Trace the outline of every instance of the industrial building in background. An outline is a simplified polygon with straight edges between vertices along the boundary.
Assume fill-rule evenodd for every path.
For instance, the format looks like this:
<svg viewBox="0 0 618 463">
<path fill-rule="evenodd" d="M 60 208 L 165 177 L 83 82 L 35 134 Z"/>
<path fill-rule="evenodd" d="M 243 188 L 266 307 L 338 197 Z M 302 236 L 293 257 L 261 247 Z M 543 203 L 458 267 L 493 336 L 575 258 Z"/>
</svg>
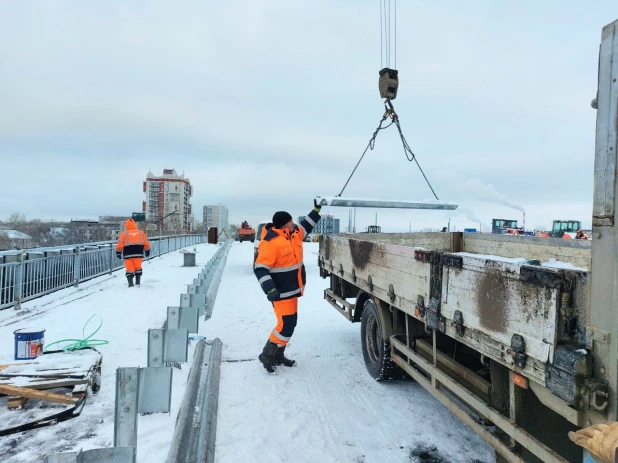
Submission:
<svg viewBox="0 0 618 463">
<path fill-rule="evenodd" d="M 210 205 L 204 206 L 203 213 L 203 217 L 204 229 L 206 232 L 211 228 L 215 226 L 220 234 L 222 231 L 229 232 L 228 209 L 226 206 L 220 205 Z"/>
<path fill-rule="evenodd" d="M 145 213 L 147 222 L 155 225 L 165 231 L 182 232 L 191 232 L 194 228 L 194 218 L 190 201 L 192 194 L 192 187 L 188 178 L 183 175 L 178 175 L 174 169 L 164 169 L 162 176 L 156 176 L 149 171 L 146 179 L 143 183 L 143 190 L 145 197 L 142 209 Z"/>
<path fill-rule="evenodd" d="M 317 234 L 340 234 L 340 220 L 336 218 L 332 215 L 322 215 L 322 217 L 319 221 L 314 228 L 312 233 Z M 300 215 L 298 218 L 298 224 L 306 217 Z"/>
</svg>

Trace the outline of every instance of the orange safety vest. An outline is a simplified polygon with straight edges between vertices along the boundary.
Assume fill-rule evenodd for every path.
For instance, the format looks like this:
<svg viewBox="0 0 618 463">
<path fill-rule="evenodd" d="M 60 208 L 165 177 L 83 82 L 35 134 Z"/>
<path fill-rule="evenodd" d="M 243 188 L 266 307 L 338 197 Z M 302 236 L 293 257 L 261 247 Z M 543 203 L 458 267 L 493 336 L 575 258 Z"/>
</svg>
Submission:
<svg viewBox="0 0 618 463">
<path fill-rule="evenodd" d="M 145 233 L 137 228 L 136 222 L 132 219 L 128 219 L 125 223 L 126 230 L 121 233 L 116 248 L 116 250 L 123 253 L 123 258 L 144 257 L 144 251 L 150 249 L 150 244 Z"/>
</svg>

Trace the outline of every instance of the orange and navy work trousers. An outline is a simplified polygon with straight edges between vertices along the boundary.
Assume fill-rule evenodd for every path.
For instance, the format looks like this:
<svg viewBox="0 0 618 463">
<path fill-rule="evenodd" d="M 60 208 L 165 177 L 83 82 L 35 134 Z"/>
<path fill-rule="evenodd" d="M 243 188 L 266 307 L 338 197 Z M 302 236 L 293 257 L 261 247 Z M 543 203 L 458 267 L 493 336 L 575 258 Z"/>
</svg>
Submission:
<svg viewBox="0 0 618 463">
<path fill-rule="evenodd" d="M 287 345 L 294 331 L 297 321 L 298 298 L 294 298 L 283 300 L 273 302 L 274 311 L 277 318 L 277 324 L 270 334 L 270 341 L 281 346 Z"/>
<path fill-rule="evenodd" d="M 125 258 L 124 261 L 126 272 L 126 276 L 142 275 L 142 257 L 132 257 L 130 258 Z"/>
</svg>

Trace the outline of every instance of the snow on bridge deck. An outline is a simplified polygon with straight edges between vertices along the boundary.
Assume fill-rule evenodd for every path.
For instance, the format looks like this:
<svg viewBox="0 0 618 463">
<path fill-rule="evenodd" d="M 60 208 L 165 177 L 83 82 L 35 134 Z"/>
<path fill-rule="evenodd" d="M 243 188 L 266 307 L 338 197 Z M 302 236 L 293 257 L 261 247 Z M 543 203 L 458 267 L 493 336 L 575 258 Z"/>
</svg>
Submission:
<svg viewBox="0 0 618 463">
<path fill-rule="evenodd" d="M 414 462 L 433 461 L 456 462 L 493 462 L 493 453 L 480 439 L 413 381 L 375 382 L 366 372 L 360 347 L 359 324 L 351 324 L 322 299 L 326 281 L 318 277 L 317 244 L 305 243 L 305 251 L 308 279 L 306 295 L 300 300 L 298 325 L 286 354 L 299 362 L 294 368 L 280 367 L 277 375 L 268 375 L 256 359 L 276 321 L 274 315 L 252 272 L 253 245 L 235 242 L 229 255 L 211 321 L 200 322 L 200 333 L 210 338 L 220 337 L 223 343 L 216 454 L 216 463 L 239 462 Z M 0 312 L 0 364 L 13 359 L 13 330 L 29 326 L 45 326 L 47 343 L 64 338 L 80 338 L 83 323 L 94 313 L 101 314 L 104 323 L 96 338 L 109 340 L 111 344 L 98 348 L 103 354 L 102 390 L 95 396 L 91 396 L 80 417 L 49 427 L 0 438 L 0 454 L 3 462 L 39 462 L 48 453 L 112 446 L 116 367 L 146 366 L 147 329 L 160 327 L 165 319 L 167 306 L 179 305 L 179 297 L 217 248 L 212 245 L 197 245 L 197 268 L 182 268 L 182 255 L 177 252 L 144 263 L 143 287 L 128 289 L 122 271 L 82 284 L 79 289 L 67 289 L 24 304 L 25 314 L 18 316 L 13 309 Z M 172 410 L 170 415 L 158 414 L 138 417 L 138 461 L 165 462 L 189 369 L 184 365 L 181 371 L 174 368 Z M 0 414 L 12 413 L 3 408 Z"/>
</svg>

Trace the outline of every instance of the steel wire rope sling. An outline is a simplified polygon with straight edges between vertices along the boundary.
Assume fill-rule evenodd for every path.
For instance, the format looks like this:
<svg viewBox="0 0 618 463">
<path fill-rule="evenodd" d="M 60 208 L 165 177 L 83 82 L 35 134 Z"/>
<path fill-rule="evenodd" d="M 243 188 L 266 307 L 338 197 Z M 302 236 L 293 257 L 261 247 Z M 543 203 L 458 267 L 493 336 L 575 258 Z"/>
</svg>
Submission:
<svg viewBox="0 0 618 463">
<path fill-rule="evenodd" d="M 337 197 L 341 197 L 367 152 L 374 149 L 377 135 L 381 131 L 395 124 L 397 128 L 407 160 L 415 162 L 436 200 L 439 200 L 429 180 L 420 165 L 416 156 L 411 149 L 403 133 L 399 119 L 392 102 L 396 97 L 398 88 L 398 73 L 396 69 L 396 19 L 397 15 L 396 8 L 396 0 L 384 0 L 380 0 L 380 26 L 381 66 L 379 82 L 379 87 L 381 98 L 385 98 L 385 112 L 378 126 L 370 139 L 368 144 Z M 394 39 L 391 33 L 391 17 L 393 18 L 394 32 Z M 391 122 L 383 127 L 384 122 L 390 118 Z M 393 68 L 391 68 L 391 54 L 393 58 Z M 391 8 L 391 1 L 393 2 L 394 9 Z M 390 44 L 395 45 L 392 49 Z"/>
</svg>

